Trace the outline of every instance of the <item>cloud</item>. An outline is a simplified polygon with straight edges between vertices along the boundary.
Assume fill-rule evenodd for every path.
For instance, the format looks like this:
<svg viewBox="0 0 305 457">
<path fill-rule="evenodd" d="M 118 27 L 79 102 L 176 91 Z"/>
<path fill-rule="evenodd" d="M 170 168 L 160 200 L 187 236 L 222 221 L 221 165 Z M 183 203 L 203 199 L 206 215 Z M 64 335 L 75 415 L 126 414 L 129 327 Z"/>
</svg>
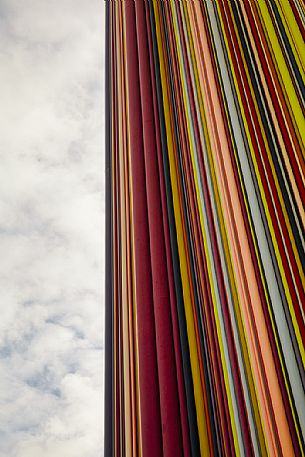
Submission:
<svg viewBox="0 0 305 457">
<path fill-rule="evenodd" d="M 0 4 L 0 94 L 2 106 L 0 112 L 0 291 L 0 457 L 34 457 L 39 456 L 102 457 L 103 427 L 103 288 L 104 194 L 103 82 L 104 2 L 99 0 L 26 0 L 2 0 Z"/>
</svg>

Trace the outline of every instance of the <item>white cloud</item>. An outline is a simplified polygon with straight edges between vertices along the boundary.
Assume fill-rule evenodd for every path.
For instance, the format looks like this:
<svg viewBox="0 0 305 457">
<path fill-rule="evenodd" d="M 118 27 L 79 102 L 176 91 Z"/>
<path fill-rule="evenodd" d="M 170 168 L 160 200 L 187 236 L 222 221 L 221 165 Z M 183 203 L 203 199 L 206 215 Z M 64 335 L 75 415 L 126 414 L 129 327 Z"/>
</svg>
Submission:
<svg viewBox="0 0 305 457">
<path fill-rule="evenodd" d="M 102 393 L 103 369 L 103 251 L 104 177 L 103 128 L 104 124 L 103 83 L 104 1 L 98 0 L 0 0 L 0 226 L 0 311 L 0 457 L 34 457 L 38 456 L 101 457 L 103 437 L 103 397 Z"/>
</svg>

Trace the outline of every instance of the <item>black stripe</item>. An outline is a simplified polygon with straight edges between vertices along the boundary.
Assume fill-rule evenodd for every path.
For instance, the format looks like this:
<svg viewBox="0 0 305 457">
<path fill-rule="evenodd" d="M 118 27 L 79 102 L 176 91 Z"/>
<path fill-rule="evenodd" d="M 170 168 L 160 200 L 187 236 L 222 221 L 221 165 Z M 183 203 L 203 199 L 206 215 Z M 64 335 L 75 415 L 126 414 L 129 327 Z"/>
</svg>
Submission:
<svg viewBox="0 0 305 457">
<path fill-rule="evenodd" d="M 114 393 L 113 388 L 113 277 L 112 279 L 113 269 L 112 247 L 113 241 L 112 212 L 112 194 L 111 139 L 112 122 L 111 121 L 111 79 L 112 75 L 111 68 L 111 50 L 110 23 L 110 3 L 106 1 L 105 48 L 105 172 L 106 176 L 105 197 L 106 202 L 105 233 L 105 260 L 106 264 L 105 275 L 105 363 L 104 418 L 104 450 L 105 456 L 113 456 L 113 437 L 114 431 L 113 420 L 114 422 L 113 397 Z"/>
</svg>

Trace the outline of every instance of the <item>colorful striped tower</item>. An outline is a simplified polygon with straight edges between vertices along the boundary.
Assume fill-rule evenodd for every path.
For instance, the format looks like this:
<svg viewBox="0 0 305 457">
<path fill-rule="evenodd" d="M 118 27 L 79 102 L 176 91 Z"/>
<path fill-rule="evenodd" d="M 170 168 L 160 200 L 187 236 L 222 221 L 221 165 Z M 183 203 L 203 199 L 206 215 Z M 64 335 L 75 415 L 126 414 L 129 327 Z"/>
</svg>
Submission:
<svg viewBox="0 0 305 457">
<path fill-rule="evenodd" d="M 304 207 L 305 185 L 305 4 L 303 0 L 115 0 L 107 2 L 106 108 L 107 112 L 107 177 L 105 455 L 118 457 L 299 456 L 305 456 L 305 211 Z"/>
</svg>

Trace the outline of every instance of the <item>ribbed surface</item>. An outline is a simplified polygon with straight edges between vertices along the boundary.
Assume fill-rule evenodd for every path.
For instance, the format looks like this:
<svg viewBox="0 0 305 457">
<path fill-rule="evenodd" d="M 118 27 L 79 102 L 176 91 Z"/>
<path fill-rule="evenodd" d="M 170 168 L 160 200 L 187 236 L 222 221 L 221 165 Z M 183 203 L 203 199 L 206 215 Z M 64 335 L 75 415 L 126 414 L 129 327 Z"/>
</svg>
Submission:
<svg viewBox="0 0 305 457">
<path fill-rule="evenodd" d="M 304 180 L 305 168 L 305 86 L 305 7 L 303 0 L 213 0 L 165 1 L 107 1 L 108 46 L 107 51 L 107 243 L 105 456 L 177 457 L 182 456 L 297 456 L 305 454 L 305 289 Z"/>
</svg>

